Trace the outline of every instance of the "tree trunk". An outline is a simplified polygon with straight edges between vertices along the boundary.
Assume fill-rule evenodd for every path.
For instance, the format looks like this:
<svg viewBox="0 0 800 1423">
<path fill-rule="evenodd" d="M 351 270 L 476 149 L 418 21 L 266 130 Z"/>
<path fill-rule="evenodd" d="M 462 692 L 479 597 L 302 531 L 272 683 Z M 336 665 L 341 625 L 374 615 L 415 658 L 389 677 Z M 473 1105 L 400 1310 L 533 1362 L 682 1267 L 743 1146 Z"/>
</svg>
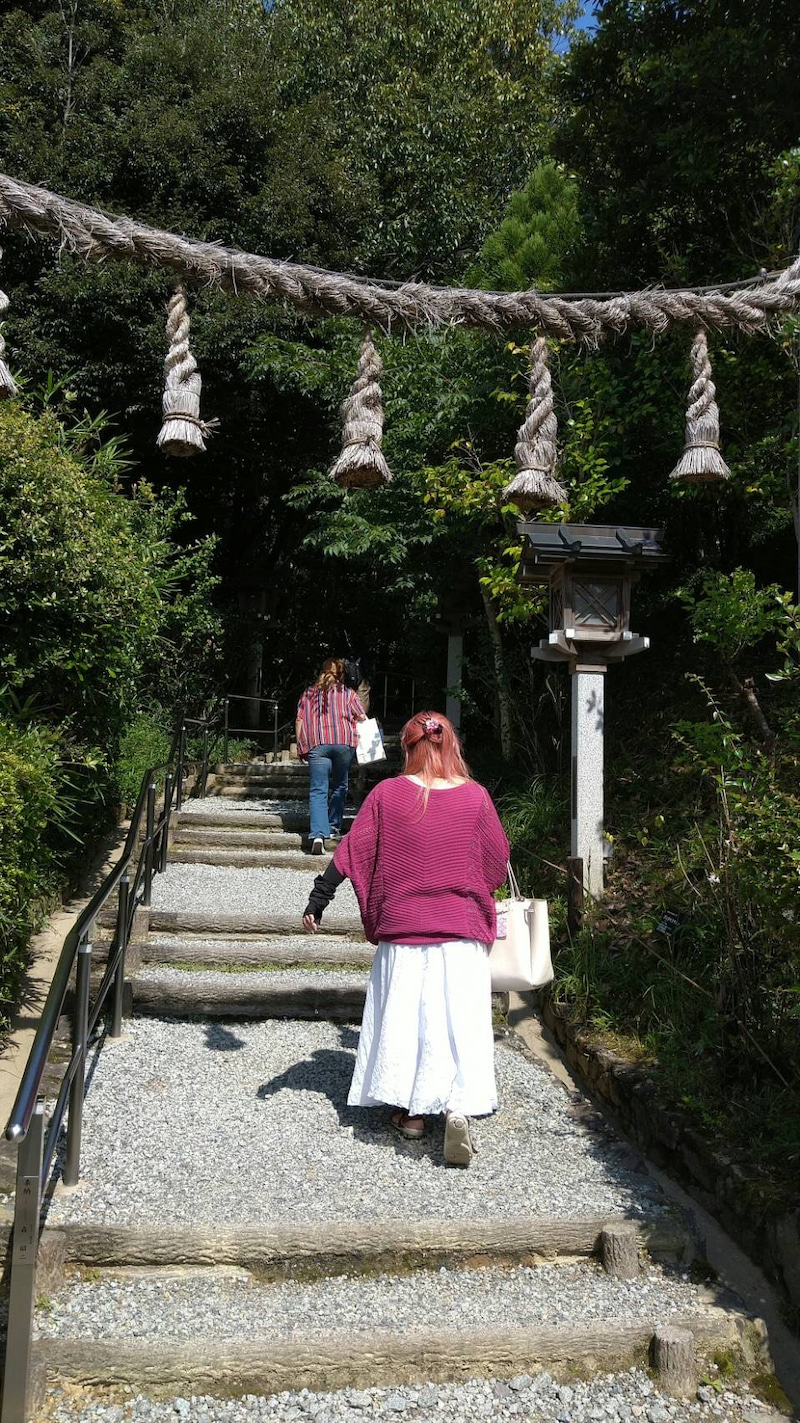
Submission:
<svg viewBox="0 0 800 1423">
<path fill-rule="evenodd" d="M 759 703 L 754 687 L 753 678 L 747 678 L 742 682 L 732 667 L 728 667 L 728 677 L 731 685 L 737 694 L 747 717 L 759 738 L 767 744 L 771 744 L 775 738 L 775 734 L 768 723 Z"/>
<path fill-rule="evenodd" d="M 492 599 L 485 587 L 481 584 L 481 591 L 492 647 L 495 677 L 496 695 L 496 703 L 499 713 L 499 721 L 501 752 L 504 760 L 511 761 L 513 757 L 510 702 L 506 685 L 503 647 L 501 631 L 497 619 Z"/>
</svg>

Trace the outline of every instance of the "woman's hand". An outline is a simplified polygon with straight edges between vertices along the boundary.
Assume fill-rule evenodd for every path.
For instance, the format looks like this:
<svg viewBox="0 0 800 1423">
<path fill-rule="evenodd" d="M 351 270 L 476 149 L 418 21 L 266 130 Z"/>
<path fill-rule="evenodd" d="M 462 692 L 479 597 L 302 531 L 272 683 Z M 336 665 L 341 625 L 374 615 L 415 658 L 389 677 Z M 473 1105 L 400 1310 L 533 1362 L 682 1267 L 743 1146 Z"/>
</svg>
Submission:
<svg viewBox="0 0 800 1423">
<path fill-rule="evenodd" d="M 312 934 L 316 934 L 319 930 L 319 925 L 311 913 L 303 916 L 303 925 L 306 931 Z"/>
</svg>

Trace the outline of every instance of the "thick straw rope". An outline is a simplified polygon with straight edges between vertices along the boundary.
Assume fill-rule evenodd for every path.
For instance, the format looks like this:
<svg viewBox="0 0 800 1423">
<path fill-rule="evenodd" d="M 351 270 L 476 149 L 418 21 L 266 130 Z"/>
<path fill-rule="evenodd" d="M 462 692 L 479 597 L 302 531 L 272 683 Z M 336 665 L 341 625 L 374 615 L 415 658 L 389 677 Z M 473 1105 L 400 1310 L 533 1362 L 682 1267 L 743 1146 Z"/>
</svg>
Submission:
<svg viewBox="0 0 800 1423">
<path fill-rule="evenodd" d="M 4 359 L 6 346 L 2 330 L 2 325 L 0 325 L 0 400 L 11 398 L 17 394 L 17 386 Z M 0 289 L 0 320 L 9 307 L 9 297 Z M 2 257 L 2 249 L 0 249 L 0 260 Z"/>
<path fill-rule="evenodd" d="M 551 374 L 548 363 L 547 341 L 540 336 L 532 344 L 529 384 L 530 396 L 523 425 L 519 429 L 515 457 L 518 472 L 504 490 L 503 500 L 515 504 L 525 516 L 538 509 L 554 507 L 567 501 L 567 493 L 555 477 L 557 458 L 557 420 L 554 410 Z"/>
<path fill-rule="evenodd" d="M 366 331 L 362 340 L 356 377 L 349 395 L 342 404 L 340 412 L 343 424 L 343 449 L 330 472 L 330 478 L 345 488 L 377 488 L 391 480 L 391 474 L 381 448 L 383 429 L 382 391 L 379 382 L 383 369 L 383 364 L 374 344 L 371 332 Z"/>
<path fill-rule="evenodd" d="M 669 477 L 685 483 L 700 483 L 724 480 L 730 478 L 730 472 L 719 450 L 720 422 L 706 332 L 701 329 L 696 333 L 691 352 L 693 382 L 690 389 L 686 420 L 684 452 Z"/>
<path fill-rule="evenodd" d="M 202 380 L 189 345 L 190 323 L 185 289 L 179 285 L 168 302 L 166 330 L 169 338 L 169 347 L 165 362 L 165 387 L 163 397 L 163 423 L 157 441 L 158 446 L 171 455 L 184 457 L 205 451 L 205 439 L 211 428 L 200 419 L 200 399 Z"/>
<path fill-rule="evenodd" d="M 410 281 L 394 289 L 372 281 L 186 239 L 124 218 L 117 218 L 0 174 L 0 222 L 57 239 L 61 246 L 93 262 L 112 258 L 171 268 L 187 281 L 203 282 L 266 299 L 281 300 L 312 316 L 352 316 L 385 329 L 436 324 L 460 324 L 493 331 L 530 327 L 563 339 L 596 343 L 607 333 L 620 333 L 637 324 L 658 333 L 678 324 L 756 332 L 767 330 L 774 316 L 800 307 L 800 258 L 777 277 L 733 291 L 670 291 L 655 289 L 596 297 L 545 296 L 533 290 L 514 293 L 435 287 Z"/>
</svg>

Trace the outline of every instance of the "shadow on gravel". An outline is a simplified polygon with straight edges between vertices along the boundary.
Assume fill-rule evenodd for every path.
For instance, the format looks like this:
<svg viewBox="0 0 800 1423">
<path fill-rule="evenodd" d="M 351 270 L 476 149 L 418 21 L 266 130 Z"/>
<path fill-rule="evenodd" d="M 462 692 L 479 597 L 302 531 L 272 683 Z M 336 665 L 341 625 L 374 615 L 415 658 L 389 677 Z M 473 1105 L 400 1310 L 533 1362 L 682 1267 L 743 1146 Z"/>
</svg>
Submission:
<svg viewBox="0 0 800 1423">
<path fill-rule="evenodd" d="M 218 1022 L 205 1022 L 204 1029 L 207 1047 L 213 1051 L 226 1052 L 239 1051 L 246 1047 L 245 1041 L 239 1037 L 229 1028 Z"/>
<path fill-rule="evenodd" d="M 410 1141 L 392 1129 L 389 1123 L 390 1106 L 364 1107 L 348 1107 L 347 1099 L 353 1072 L 354 1060 L 353 1051 L 357 1048 L 359 1035 L 355 1029 L 340 1025 L 339 1034 L 342 1050 L 318 1049 L 257 1089 L 255 1097 L 265 1102 L 282 1091 L 316 1093 L 327 1097 L 337 1112 L 340 1127 L 351 1132 L 356 1140 L 369 1144 L 391 1147 L 397 1155 L 408 1159 L 421 1161 L 428 1159 L 435 1165 L 444 1167 L 443 1154 L 444 1119 L 429 1120 L 425 1134 L 421 1141 Z"/>
</svg>

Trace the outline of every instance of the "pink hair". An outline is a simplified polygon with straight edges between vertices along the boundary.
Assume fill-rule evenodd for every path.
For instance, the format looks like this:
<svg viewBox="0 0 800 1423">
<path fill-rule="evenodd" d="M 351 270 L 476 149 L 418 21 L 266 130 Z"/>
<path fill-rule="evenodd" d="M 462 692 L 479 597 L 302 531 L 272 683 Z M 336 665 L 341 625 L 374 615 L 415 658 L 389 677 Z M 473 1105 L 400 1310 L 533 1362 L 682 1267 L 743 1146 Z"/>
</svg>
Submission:
<svg viewBox="0 0 800 1423">
<path fill-rule="evenodd" d="M 403 727 L 400 739 L 405 759 L 404 774 L 417 776 L 425 782 L 423 805 L 427 804 L 430 784 L 434 779 L 455 780 L 471 780 L 471 773 L 464 759 L 458 735 L 449 719 L 440 713 L 424 711 L 414 715 Z"/>
</svg>

